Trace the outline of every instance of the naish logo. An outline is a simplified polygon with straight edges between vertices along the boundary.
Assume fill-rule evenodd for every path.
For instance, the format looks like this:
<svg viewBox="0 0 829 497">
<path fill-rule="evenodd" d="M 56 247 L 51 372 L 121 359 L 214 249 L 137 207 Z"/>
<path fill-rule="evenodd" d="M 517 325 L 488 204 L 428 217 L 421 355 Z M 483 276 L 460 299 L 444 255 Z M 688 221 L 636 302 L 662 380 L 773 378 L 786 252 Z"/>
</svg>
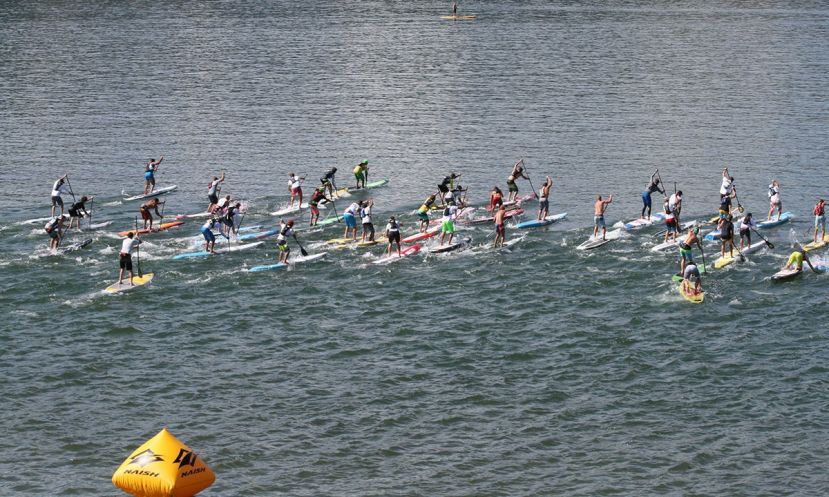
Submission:
<svg viewBox="0 0 829 497">
<path fill-rule="evenodd" d="M 155 462 L 163 462 L 162 456 L 153 452 L 149 449 L 145 449 L 147 450 L 135 455 L 130 462 L 130 464 L 135 464 L 142 468 L 146 466 Z"/>
<path fill-rule="evenodd" d="M 182 448 L 177 456 L 174 461 L 174 463 L 179 463 L 179 470 L 184 466 L 195 466 L 197 455 L 192 451 L 186 450 Z"/>
</svg>

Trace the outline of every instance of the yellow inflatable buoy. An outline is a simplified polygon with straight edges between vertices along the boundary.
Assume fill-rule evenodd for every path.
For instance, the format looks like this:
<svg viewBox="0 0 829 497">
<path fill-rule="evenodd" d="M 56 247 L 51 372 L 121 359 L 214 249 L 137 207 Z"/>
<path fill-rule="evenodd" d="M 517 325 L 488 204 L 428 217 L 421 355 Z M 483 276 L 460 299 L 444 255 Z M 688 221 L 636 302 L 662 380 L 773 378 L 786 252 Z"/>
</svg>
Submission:
<svg viewBox="0 0 829 497">
<path fill-rule="evenodd" d="M 191 497 L 208 487 L 215 481 L 215 474 L 191 449 L 175 437 L 165 427 L 155 436 L 139 447 L 129 456 L 113 474 L 112 481 L 115 486 L 128 493 L 137 497 Z"/>
</svg>

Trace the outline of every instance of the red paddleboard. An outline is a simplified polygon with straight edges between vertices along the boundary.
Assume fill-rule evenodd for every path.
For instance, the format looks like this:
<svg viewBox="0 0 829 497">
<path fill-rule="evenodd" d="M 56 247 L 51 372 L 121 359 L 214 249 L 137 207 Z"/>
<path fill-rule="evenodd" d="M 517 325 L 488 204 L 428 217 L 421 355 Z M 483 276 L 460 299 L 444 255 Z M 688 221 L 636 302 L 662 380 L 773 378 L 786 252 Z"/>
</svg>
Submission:
<svg viewBox="0 0 829 497">
<path fill-rule="evenodd" d="M 421 240 L 427 239 L 437 235 L 441 232 L 441 225 L 429 229 L 425 232 L 418 233 L 402 239 L 401 243 L 407 244 L 408 243 L 412 243 Z"/>
<path fill-rule="evenodd" d="M 175 221 L 173 222 L 163 223 L 153 228 L 152 231 L 153 232 L 169 229 L 186 223 L 183 221 Z M 136 234 L 146 234 L 151 232 L 151 230 L 141 228 L 143 229 L 123 231 L 117 234 L 123 237 L 131 233 Z"/>
<path fill-rule="evenodd" d="M 416 244 L 405 248 L 401 250 L 400 255 L 392 248 L 392 255 L 383 257 L 374 261 L 373 260 L 373 264 L 386 264 L 417 253 L 421 250 L 422 246 L 420 244 Z"/>
</svg>

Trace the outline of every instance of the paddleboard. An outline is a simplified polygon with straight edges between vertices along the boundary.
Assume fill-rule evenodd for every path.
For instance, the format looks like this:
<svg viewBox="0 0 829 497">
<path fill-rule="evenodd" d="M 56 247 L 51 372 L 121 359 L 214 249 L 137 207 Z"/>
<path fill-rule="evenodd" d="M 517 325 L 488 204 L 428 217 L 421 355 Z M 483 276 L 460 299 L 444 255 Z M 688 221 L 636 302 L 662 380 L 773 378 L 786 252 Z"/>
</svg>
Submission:
<svg viewBox="0 0 829 497">
<path fill-rule="evenodd" d="M 177 254 L 171 258 L 174 260 L 179 260 L 193 258 L 207 257 L 213 255 L 246 250 L 254 248 L 265 243 L 260 241 L 248 244 L 241 244 L 226 246 L 221 246 L 215 250 L 215 253 L 203 251 Z"/>
<path fill-rule="evenodd" d="M 329 245 L 347 245 L 350 243 L 357 243 L 357 240 L 353 238 L 333 238 L 329 240 L 324 241 Z"/>
<path fill-rule="evenodd" d="M 380 243 L 379 241 L 375 240 L 373 241 L 362 241 L 357 243 L 356 246 L 359 247 L 368 247 L 376 245 Z"/>
<path fill-rule="evenodd" d="M 439 16 L 444 20 L 460 21 L 471 20 L 475 20 L 477 16 L 473 15 L 459 15 L 455 16 L 449 15 L 450 16 L 443 15 L 445 16 Z"/>
<path fill-rule="evenodd" d="M 568 213 L 563 213 L 559 214 L 546 216 L 543 220 L 531 220 L 522 222 L 515 225 L 515 229 L 527 229 L 541 227 L 549 225 L 565 218 Z"/>
<path fill-rule="evenodd" d="M 19 224 L 24 224 L 22 225 L 31 224 L 44 223 L 49 221 L 54 218 L 50 217 L 45 217 L 43 218 L 37 218 L 20 221 Z"/>
<path fill-rule="evenodd" d="M 501 246 L 497 247 L 494 246 L 494 243 L 490 243 L 484 246 L 491 248 L 502 249 L 511 247 L 518 243 L 524 239 L 524 235 L 504 242 Z"/>
<path fill-rule="evenodd" d="M 174 219 L 178 220 L 196 218 L 206 218 L 210 216 L 212 214 L 209 212 L 202 212 L 200 213 L 189 214 L 183 215 L 176 215 Z"/>
<path fill-rule="evenodd" d="M 402 239 L 400 243 L 405 244 L 411 243 L 429 238 L 435 236 L 441 232 L 441 226 L 438 225 L 423 232 L 412 235 Z"/>
<path fill-rule="evenodd" d="M 672 280 L 675 282 L 680 282 L 684 279 L 681 273 L 677 273 L 673 275 L 672 276 Z M 699 265 L 698 268 L 701 275 L 706 273 L 707 272 L 704 265 Z"/>
<path fill-rule="evenodd" d="M 327 252 L 321 252 L 323 253 L 311 254 L 305 256 L 293 257 L 289 259 L 289 264 L 296 264 L 308 262 L 312 262 L 326 257 Z"/>
<path fill-rule="evenodd" d="M 400 259 L 413 255 L 417 253 L 421 250 L 422 246 L 421 244 L 416 244 L 405 248 L 401 250 L 400 255 L 393 249 L 392 255 L 384 256 L 372 262 L 374 264 L 380 265 L 383 264 L 387 264 Z"/>
<path fill-rule="evenodd" d="M 280 229 L 278 227 L 273 229 L 256 233 L 245 234 L 238 237 L 238 241 L 254 240 L 258 240 L 270 237 L 275 235 L 279 233 Z"/>
<path fill-rule="evenodd" d="M 84 248 L 93 242 L 93 239 L 89 238 L 79 242 L 75 242 L 64 247 L 59 248 L 58 252 L 63 254 L 73 252 Z"/>
<path fill-rule="evenodd" d="M 749 254 L 756 252 L 760 250 L 766 246 L 766 241 L 758 241 L 753 243 L 748 247 L 741 250 L 744 255 Z"/>
<path fill-rule="evenodd" d="M 829 242 L 829 235 L 825 235 L 823 239 L 816 242 L 811 242 L 807 244 L 803 245 L 804 250 L 809 251 L 817 250 L 826 247 Z"/>
<path fill-rule="evenodd" d="M 337 190 L 336 193 L 337 197 L 347 193 L 354 193 L 366 190 L 383 186 L 389 183 L 389 179 L 383 179 L 370 182 L 367 182 L 365 187 L 361 188 L 351 187 L 344 187 Z"/>
<path fill-rule="evenodd" d="M 781 225 L 787 222 L 794 217 L 791 212 L 787 211 L 780 215 L 779 219 L 770 220 L 757 223 L 757 229 L 768 229 L 776 227 Z"/>
<path fill-rule="evenodd" d="M 676 239 L 674 240 L 670 240 L 656 245 L 650 249 L 653 252 L 660 252 L 666 250 L 678 248 L 680 240 Z"/>
<path fill-rule="evenodd" d="M 105 222 L 95 223 L 87 226 L 86 229 L 98 229 L 109 226 L 109 225 L 113 224 L 113 221 L 103 221 Z"/>
<path fill-rule="evenodd" d="M 494 215 L 489 217 L 472 219 L 467 221 L 466 220 L 466 224 L 473 225 L 490 223 L 494 222 Z M 524 210 L 520 208 L 516 208 L 505 212 L 505 219 L 509 219 L 516 216 L 522 215 L 524 212 Z"/>
<path fill-rule="evenodd" d="M 332 224 L 337 223 L 342 221 L 343 217 L 342 215 L 337 215 L 339 216 L 333 216 L 317 222 L 315 226 L 324 227 L 322 226 L 327 226 Z"/>
<path fill-rule="evenodd" d="M 254 266 L 248 269 L 248 272 L 257 272 L 273 270 L 285 269 L 289 266 L 284 263 L 277 263 L 275 264 Z"/>
<path fill-rule="evenodd" d="M 636 229 L 644 227 L 651 226 L 659 222 L 664 222 L 665 218 L 665 213 L 653 213 L 649 219 L 644 218 L 640 218 L 627 222 L 622 225 L 625 229 Z"/>
<path fill-rule="evenodd" d="M 688 301 L 697 304 L 703 303 L 704 299 L 705 292 L 701 291 L 697 294 L 694 288 L 694 285 L 689 282 L 687 290 L 686 290 L 685 286 L 681 281 L 678 286 L 679 291 L 682 296 Z"/>
<path fill-rule="evenodd" d="M 123 201 L 130 201 L 141 200 L 158 196 L 171 192 L 177 189 L 177 185 L 173 185 L 156 189 L 156 190 L 148 194 L 141 194 L 124 198 Z"/>
<path fill-rule="evenodd" d="M 722 256 L 714 261 L 713 266 L 716 269 L 720 269 L 732 263 L 739 258 L 739 256 L 735 257 L 727 256 Z"/>
<path fill-rule="evenodd" d="M 271 212 L 270 215 L 275 216 L 283 216 L 298 213 L 305 209 L 309 207 L 308 203 L 302 203 L 301 206 L 295 203 L 294 207 L 285 206 L 278 210 Z M 323 206 L 318 204 L 319 208 Z"/>
<path fill-rule="evenodd" d="M 119 232 L 118 235 L 122 237 L 128 236 L 129 233 L 137 234 L 147 234 L 169 229 L 175 227 L 185 224 L 185 221 L 172 221 L 174 222 L 163 223 L 153 228 L 152 231 L 144 228 L 136 230 L 131 230 Z"/>
<path fill-rule="evenodd" d="M 770 279 L 773 281 L 783 281 L 795 278 L 803 272 L 795 269 L 782 269 L 771 276 Z"/>
<path fill-rule="evenodd" d="M 147 284 L 153 279 L 154 273 L 145 273 L 142 277 L 136 276 L 132 278 L 132 286 L 129 282 L 128 277 L 124 279 L 123 283 L 114 283 L 103 290 L 105 293 L 113 294 L 131 290 Z"/>
<path fill-rule="evenodd" d="M 315 254 L 311 254 L 307 256 L 294 257 L 289 259 L 288 264 L 283 263 L 279 263 L 267 265 L 260 265 L 252 267 L 247 272 L 257 272 L 275 270 L 286 269 L 289 265 L 293 265 L 301 263 L 310 262 L 322 259 L 328 254 L 326 252 Z"/>
<path fill-rule="evenodd" d="M 451 244 L 428 248 L 428 253 L 433 254 L 446 253 L 450 252 L 455 251 L 468 246 L 471 242 L 471 238 L 467 237 L 457 242 Z"/>
<path fill-rule="evenodd" d="M 576 250 L 588 250 L 597 248 L 621 237 L 621 227 L 607 232 L 604 238 L 600 235 L 595 238 L 592 236 L 587 240 L 578 246 Z"/>
</svg>

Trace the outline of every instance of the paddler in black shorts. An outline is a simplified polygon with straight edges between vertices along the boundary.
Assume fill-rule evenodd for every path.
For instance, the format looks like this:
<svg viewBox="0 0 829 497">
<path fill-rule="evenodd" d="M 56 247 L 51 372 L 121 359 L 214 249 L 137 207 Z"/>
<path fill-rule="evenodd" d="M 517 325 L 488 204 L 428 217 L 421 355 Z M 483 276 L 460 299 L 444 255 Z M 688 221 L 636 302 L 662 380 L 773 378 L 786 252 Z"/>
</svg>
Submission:
<svg viewBox="0 0 829 497">
<path fill-rule="evenodd" d="M 396 242 L 398 255 L 402 257 L 401 251 L 400 238 L 400 225 L 396 220 L 394 216 L 391 216 L 387 225 L 385 229 L 385 234 L 388 240 L 387 255 L 391 255 L 392 247 Z"/>
</svg>

